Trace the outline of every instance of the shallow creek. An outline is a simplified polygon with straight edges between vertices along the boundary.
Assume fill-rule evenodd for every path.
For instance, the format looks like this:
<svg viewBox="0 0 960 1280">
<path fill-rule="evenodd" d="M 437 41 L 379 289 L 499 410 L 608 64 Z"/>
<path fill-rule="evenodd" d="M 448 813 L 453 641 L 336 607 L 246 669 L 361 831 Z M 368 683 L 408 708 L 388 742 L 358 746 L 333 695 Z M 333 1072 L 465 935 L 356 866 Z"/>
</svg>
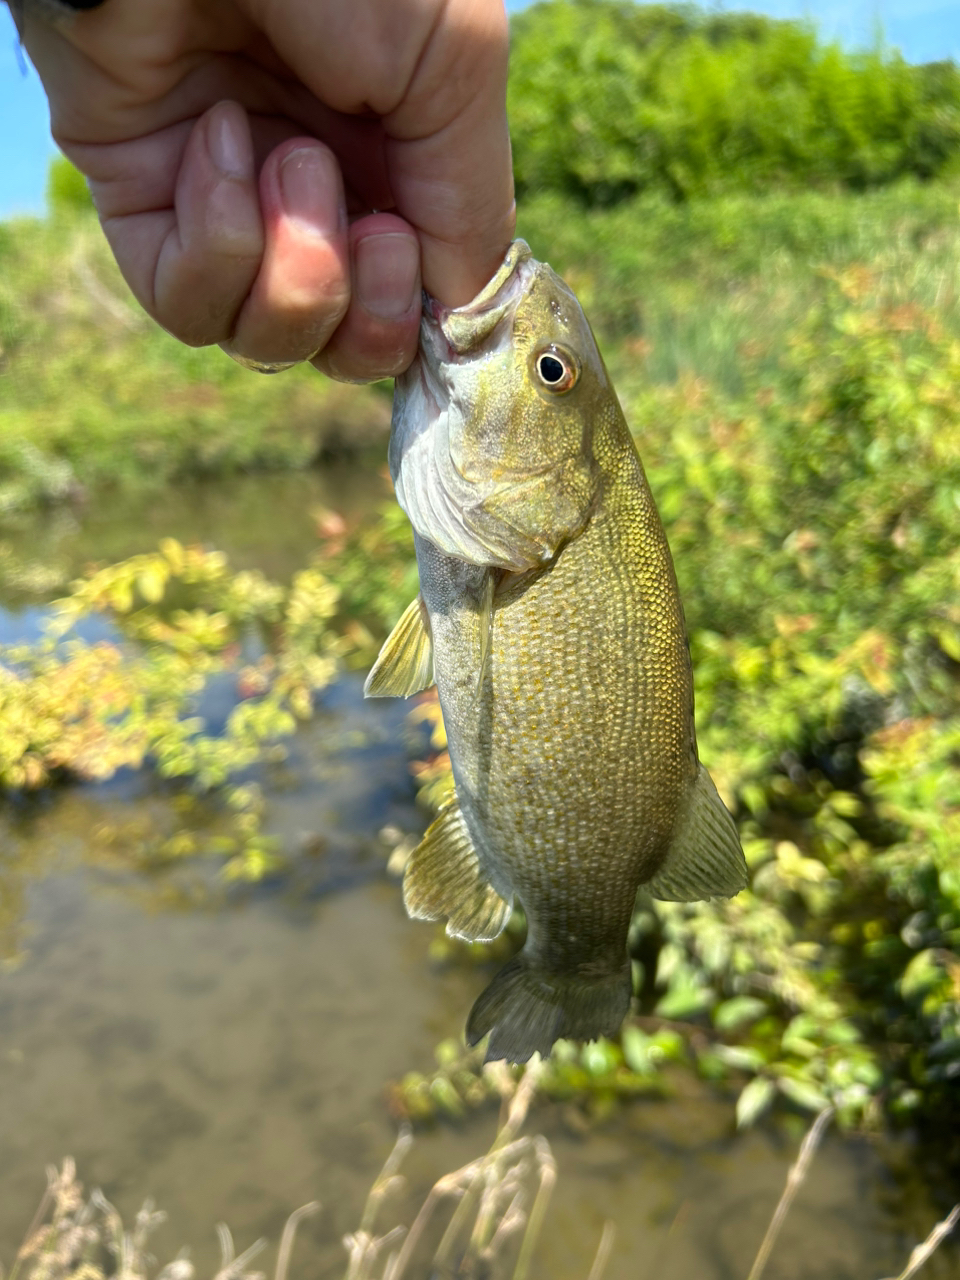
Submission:
<svg viewBox="0 0 960 1280">
<path fill-rule="evenodd" d="M 412 1069 L 429 1070 L 437 1041 L 458 1034 L 484 973 L 430 964 L 431 927 L 405 919 L 397 886 L 385 876 L 384 824 L 422 827 L 410 784 L 401 704 L 362 701 L 360 677 L 347 676 L 323 695 L 316 719 L 299 734 L 284 768 L 263 774 L 269 826 L 295 854 L 292 873 L 251 893 L 225 894 L 209 866 L 134 874 L 110 850 L 168 818 L 177 796 L 148 777 L 126 775 L 105 786 L 65 788 L 0 814 L 2 882 L 23 893 L 23 957 L 0 973 L 0 1260 L 9 1265 L 42 1190 L 44 1165 L 73 1154 L 86 1185 L 100 1185 L 129 1220 L 148 1194 L 170 1215 L 153 1248 L 163 1262 L 187 1243 L 203 1277 L 216 1269 L 215 1222 L 229 1223 L 241 1249 L 263 1234 L 276 1244 L 287 1214 L 307 1200 L 320 1199 L 323 1212 L 302 1227 L 291 1276 L 337 1276 L 346 1268 L 340 1237 L 357 1226 L 367 1190 L 396 1136 L 384 1099 L 385 1082 Z M 781 1190 L 801 1129 L 782 1123 L 735 1137 L 730 1100 L 681 1077 L 671 1099 L 639 1101 L 593 1132 L 581 1132 L 559 1106 L 537 1108 L 527 1126 L 550 1137 L 560 1175 L 534 1273 L 541 1280 L 586 1280 L 603 1222 L 612 1218 L 618 1231 L 607 1280 L 733 1280 L 745 1276 Z M 115 559 L 153 546 L 162 535 L 217 545 L 239 566 L 256 566 L 281 579 L 305 562 L 315 542 L 310 506 L 360 509 L 383 498 L 380 482 L 347 471 L 193 486 L 144 503 L 34 519 L 4 539 L 11 555 L 32 562 L 2 617 L 0 639 L 32 638 L 42 617 L 43 575 L 67 577 L 88 559 Z M 910 1148 L 828 1136 L 791 1213 L 768 1271 L 768 1280 L 875 1280 L 900 1273 L 911 1247 L 933 1224 L 938 1208 L 911 1174 Z M 406 1220 L 436 1178 L 486 1150 L 497 1118 L 490 1112 L 420 1133 L 407 1165 L 408 1190 L 393 1209 Z M 956 1275 L 957 1255 L 943 1254 L 923 1272 L 932 1278 Z"/>
</svg>

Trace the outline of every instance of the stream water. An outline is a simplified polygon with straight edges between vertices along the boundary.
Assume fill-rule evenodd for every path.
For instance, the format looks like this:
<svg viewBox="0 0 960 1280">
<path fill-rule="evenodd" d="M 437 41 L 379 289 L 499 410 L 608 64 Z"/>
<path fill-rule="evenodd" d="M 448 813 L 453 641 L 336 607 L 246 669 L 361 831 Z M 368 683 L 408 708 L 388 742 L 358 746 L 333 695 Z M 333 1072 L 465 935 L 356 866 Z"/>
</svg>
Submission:
<svg viewBox="0 0 960 1280">
<path fill-rule="evenodd" d="M 216 1222 L 229 1223 L 241 1249 L 263 1234 L 276 1244 L 285 1219 L 300 1203 L 319 1198 L 324 1209 L 302 1227 L 291 1276 L 326 1277 L 345 1272 L 341 1235 L 357 1226 L 366 1193 L 396 1135 L 384 1099 L 384 1084 L 412 1069 L 429 1070 L 437 1041 L 458 1034 L 485 974 L 430 964 L 431 927 L 406 920 L 397 887 L 385 875 L 384 825 L 418 828 L 402 733 L 404 708 L 388 701 L 363 702 L 360 677 L 348 676 L 324 693 L 317 717 L 299 735 L 285 768 L 264 775 L 269 827 L 295 855 L 292 873 L 244 896 L 226 895 L 209 867 L 133 873 L 114 850 L 171 817 L 178 795 L 146 776 L 122 775 L 106 786 L 65 788 L 0 813 L 0 869 L 8 894 L 22 894 L 23 958 L 0 975 L 0 1260 L 9 1264 L 42 1193 L 44 1166 L 70 1153 L 87 1185 L 99 1185 L 129 1220 L 148 1194 L 170 1214 L 154 1245 L 163 1262 L 188 1243 L 202 1276 L 217 1269 Z M 588 1133 L 559 1105 L 536 1109 L 528 1126 L 549 1136 L 560 1175 L 533 1275 L 541 1280 L 586 1280 L 604 1220 L 613 1219 L 618 1233 L 606 1280 L 735 1280 L 746 1276 L 803 1129 L 781 1122 L 736 1137 L 730 1100 L 680 1077 L 672 1098 L 637 1102 Z M 89 559 L 113 559 L 153 547 L 162 535 L 216 544 L 240 564 L 283 578 L 306 561 L 315 543 L 311 507 L 363 510 L 385 495 L 374 471 L 347 470 L 180 488 L 157 500 L 33 518 L 4 537 L 0 553 L 18 565 L 0 622 L 3 642 L 36 635 L 43 599 Z M 769 1280 L 869 1280 L 900 1274 L 912 1245 L 929 1230 L 943 1205 L 919 1182 L 910 1146 L 828 1136 L 797 1199 L 766 1275 Z M 436 1178 L 487 1149 L 497 1118 L 488 1110 L 457 1126 L 441 1125 L 419 1135 L 407 1165 L 406 1219 Z M 957 1253 L 943 1252 L 923 1272 L 932 1280 L 960 1274 Z"/>
</svg>

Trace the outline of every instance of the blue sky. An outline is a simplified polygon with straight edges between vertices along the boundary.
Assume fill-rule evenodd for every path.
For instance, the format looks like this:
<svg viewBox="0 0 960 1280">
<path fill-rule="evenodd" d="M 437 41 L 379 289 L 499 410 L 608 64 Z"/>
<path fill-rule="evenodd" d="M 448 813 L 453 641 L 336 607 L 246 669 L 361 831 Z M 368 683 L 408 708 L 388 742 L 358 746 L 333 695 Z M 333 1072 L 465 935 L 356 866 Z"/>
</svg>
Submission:
<svg viewBox="0 0 960 1280">
<path fill-rule="evenodd" d="M 727 2 L 712 7 L 731 9 L 750 9 L 778 17 L 808 17 L 817 22 L 824 34 L 851 45 L 871 43 L 879 21 L 890 44 L 899 47 L 908 59 L 918 62 L 950 57 L 960 61 L 960 0 L 809 0 L 748 0 L 744 3 Z M 40 84 L 31 68 L 24 76 L 18 55 L 15 29 L 5 4 L 0 0 L 0 219 L 16 213 L 42 212 L 46 167 L 54 149 L 49 137 L 46 102 Z M 509 9 L 523 8 L 524 0 L 507 0 Z"/>
</svg>

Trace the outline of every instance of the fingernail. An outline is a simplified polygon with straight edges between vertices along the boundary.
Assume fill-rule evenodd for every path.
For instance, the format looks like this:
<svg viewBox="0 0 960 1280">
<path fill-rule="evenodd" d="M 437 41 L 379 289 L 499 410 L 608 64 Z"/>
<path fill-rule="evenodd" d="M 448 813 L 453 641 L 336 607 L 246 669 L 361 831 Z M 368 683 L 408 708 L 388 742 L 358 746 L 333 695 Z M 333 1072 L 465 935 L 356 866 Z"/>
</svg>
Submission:
<svg viewBox="0 0 960 1280">
<path fill-rule="evenodd" d="M 367 236 L 357 244 L 355 255 L 355 285 L 359 300 L 368 311 L 379 318 L 391 320 L 398 319 L 409 311 L 420 295 L 419 246 L 412 236 L 395 233 Z"/>
<path fill-rule="evenodd" d="M 335 161 L 330 153 L 319 147 L 303 147 L 295 150 L 285 157 L 281 165 L 279 177 L 282 203 L 286 215 L 300 224 L 303 229 L 315 235 L 325 238 L 342 230 L 346 223 L 346 211 L 343 203 L 340 177 Z"/>
<path fill-rule="evenodd" d="M 244 121 L 234 109 L 218 109 L 210 116 L 207 126 L 208 149 L 212 161 L 225 177 L 246 178 L 253 173 L 253 153 L 248 130 Z"/>
</svg>

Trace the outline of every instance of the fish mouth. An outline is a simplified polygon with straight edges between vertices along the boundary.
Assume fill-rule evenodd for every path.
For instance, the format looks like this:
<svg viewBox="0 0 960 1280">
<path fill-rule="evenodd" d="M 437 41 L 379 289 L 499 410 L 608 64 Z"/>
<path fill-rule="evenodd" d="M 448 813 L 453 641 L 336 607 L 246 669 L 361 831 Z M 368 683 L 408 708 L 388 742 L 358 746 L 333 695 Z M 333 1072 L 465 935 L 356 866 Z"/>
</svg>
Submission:
<svg viewBox="0 0 960 1280">
<path fill-rule="evenodd" d="M 495 275 L 472 301 L 458 308 L 447 307 L 424 292 L 419 346 L 416 358 L 397 382 L 397 389 L 404 398 L 419 390 L 434 416 L 449 402 L 458 367 L 497 353 L 511 340 L 515 309 L 527 291 L 539 266 L 525 240 L 514 240 Z"/>
<path fill-rule="evenodd" d="M 472 301 L 458 308 L 446 307 L 430 295 L 424 294 L 420 333 L 419 363 L 425 363 L 436 374 L 442 365 L 459 363 L 476 356 L 487 354 L 509 338 L 513 312 L 529 286 L 536 269 L 530 248 L 524 240 L 516 240 L 511 245 L 501 265 L 490 281 Z"/>
</svg>

